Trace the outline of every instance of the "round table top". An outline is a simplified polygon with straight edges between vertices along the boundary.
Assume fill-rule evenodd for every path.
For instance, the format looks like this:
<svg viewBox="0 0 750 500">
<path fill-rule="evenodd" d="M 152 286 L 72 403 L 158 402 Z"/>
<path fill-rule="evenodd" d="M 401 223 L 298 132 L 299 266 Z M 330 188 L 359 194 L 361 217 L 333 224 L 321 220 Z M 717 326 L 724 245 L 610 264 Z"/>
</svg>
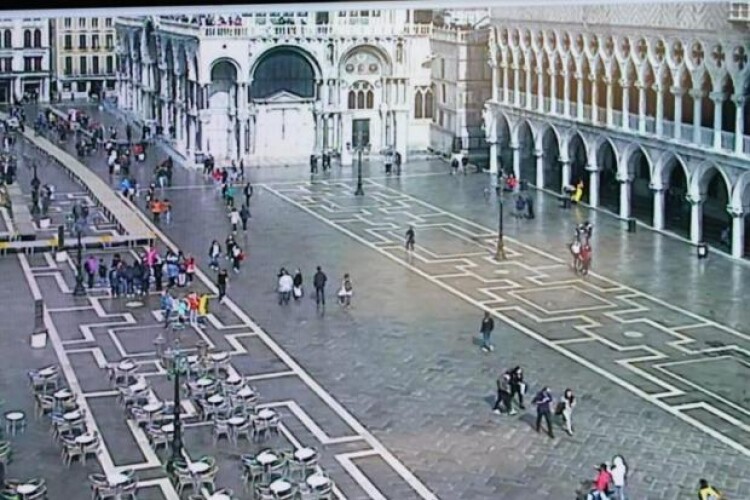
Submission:
<svg viewBox="0 0 750 500">
<path fill-rule="evenodd" d="M 231 425 L 233 425 L 238 426 L 244 424 L 247 420 L 243 417 L 239 416 L 234 416 L 236 417 L 232 417 L 226 421 Z"/>
<path fill-rule="evenodd" d="M 210 467 L 208 463 L 202 462 L 194 462 L 188 465 L 188 470 L 191 472 L 195 473 L 199 473 L 206 472 Z"/>
<path fill-rule="evenodd" d="M 262 410 L 258 412 L 257 416 L 260 418 L 265 420 L 273 418 L 276 414 L 273 410 L 267 409 L 262 409 Z"/>
<path fill-rule="evenodd" d="M 117 366 L 118 369 L 122 371 L 128 371 L 136 368 L 136 364 L 132 361 L 130 360 L 125 360 L 120 362 Z"/>
<path fill-rule="evenodd" d="M 166 433 L 170 433 L 174 432 L 175 428 L 174 429 L 174 424 L 170 423 L 168 424 L 166 424 L 161 427 L 161 430 Z"/>
<path fill-rule="evenodd" d="M 75 420 L 81 417 L 82 415 L 80 411 L 76 410 L 77 411 L 72 411 L 64 414 L 63 417 L 64 420 Z"/>
<path fill-rule="evenodd" d="M 206 400 L 210 403 L 215 404 L 220 404 L 224 402 L 224 397 L 220 395 L 216 394 L 216 395 L 211 396 Z"/>
<path fill-rule="evenodd" d="M 57 368 L 55 367 L 48 367 L 43 369 L 39 370 L 38 374 L 42 376 L 49 376 L 53 375 L 57 373 Z"/>
<path fill-rule="evenodd" d="M 255 459 L 262 465 L 268 465 L 273 463 L 277 461 L 279 457 L 273 453 L 266 451 L 259 454 Z"/>
<path fill-rule="evenodd" d="M 23 495 L 30 494 L 37 490 L 38 486 L 33 484 L 21 484 L 16 487 L 16 492 Z"/>
<path fill-rule="evenodd" d="M 190 364 L 197 363 L 195 362 L 199 361 L 199 356 L 197 355 L 190 355 L 186 357 L 187 362 Z"/>
<path fill-rule="evenodd" d="M 282 479 L 278 479 L 269 485 L 269 488 L 273 493 L 280 494 L 284 493 L 288 491 L 292 488 L 292 485 L 288 482 Z"/>
<path fill-rule="evenodd" d="M 294 451 L 294 457 L 300 460 L 307 460 L 312 458 L 318 453 L 314 449 L 310 448 L 302 448 Z"/>
<path fill-rule="evenodd" d="M 329 484 L 330 480 L 326 477 L 320 474 L 316 473 L 317 474 L 313 474 L 306 479 L 307 484 L 311 487 L 316 488 Z"/>
<path fill-rule="evenodd" d="M 211 379 L 206 377 L 202 378 L 201 378 L 196 381 L 196 385 L 197 385 L 201 387 L 206 387 L 211 385 L 215 382 Z"/>
<path fill-rule="evenodd" d="M 240 383 L 243 379 L 235 374 L 231 374 L 224 382 L 231 385 Z"/>
<path fill-rule="evenodd" d="M 114 486 L 120 485 L 130 481 L 131 478 L 123 474 L 117 473 L 112 476 L 108 478 L 110 484 Z"/>
<path fill-rule="evenodd" d="M 237 395 L 241 397 L 247 397 L 254 396 L 255 392 L 250 388 L 248 387 L 244 387 L 238 391 Z"/>
<path fill-rule="evenodd" d="M 208 356 L 210 357 L 211 361 L 218 362 L 223 361 L 229 358 L 229 353 L 227 352 L 220 352 L 216 353 L 213 353 Z"/>
<path fill-rule="evenodd" d="M 18 420 L 22 420 L 25 416 L 23 412 L 17 411 L 13 411 L 5 413 L 5 419 L 13 421 Z"/>
<path fill-rule="evenodd" d="M 152 413 L 158 411 L 164 407 L 163 403 L 159 401 L 154 401 L 156 402 L 149 403 L 145 405 L 144 405 L 142 409 L 148 413 Z"/>
<path fill-rule="evenodd" d="M 231 498 L 229 495 L 222 493 L 215 493 L 208 497 L 208 500 L 231 500 Z"/>
<path fill-rule="evenodd" d="M 53 394 L 53 397 L 57 399 L 64 399 L 73 396 L 73 393 L 68 389 L 61 389 Z"/>
<path fill-rule="evenodd" d="M 75 442 L 82 445 L 89 444 L 95 441 L 95 437 L 92 435 L 85 434 L 76 437 Z"/>
</svg>

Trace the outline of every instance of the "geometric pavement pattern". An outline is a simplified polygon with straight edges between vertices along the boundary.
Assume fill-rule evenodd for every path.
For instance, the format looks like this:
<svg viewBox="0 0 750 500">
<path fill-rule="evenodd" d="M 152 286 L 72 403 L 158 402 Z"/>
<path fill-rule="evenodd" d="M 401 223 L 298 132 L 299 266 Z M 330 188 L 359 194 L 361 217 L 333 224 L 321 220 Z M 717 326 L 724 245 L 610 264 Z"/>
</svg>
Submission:
<svg viewBox="0 0 750 500">
<path fill-rule="evenodd" d="M 750 393 L 742 380 L 750 380 L 750 336 L 593 272 L 584 277 L 574 274 L 568 261 L 504 236 L 507 260 L 494 260 L 497 232 L 369 179 L 365 197 L 355 197 L 350 183 L 330 181 L 266 184 L 262 188 L 466 301 L 490 313 L 512 327 L 738 451 L 750 458 Z M 403 244 L 405 226 L 413 226 L 416 233 L 416 252 L 406 254 Z"/>
<path fill-rule="evenodd" d="M 420 481 L 237 306 L 227 297 L 222 304 L 212 300 L 207 328 L 188 327 L 179 334 L 182 348 L 188 352 L 196 351 L 201 339 L 212 349 L 229 352 L 231 357 L 229 372 L 244 377 L 259 390 L 261 403 L 257 406 L 274 408 L 281 416 L 280 433 L 275 442 L 255 443 L 235 445 L 221 441 L 217 447 L 213 444 L 210 422 L 201 421 L 189 398 L 182 398 L 184 452 L 193 459 L 206 455 L 214 456 L 220 469 L 216 484 L 241 492 L 239 457 L 245 453 L 255 453 L 271 444 L 276 450 L 312 446 L 319 450 L 321 467 L 330 474 L 336 485 L 334 492 L 338 499 L 437 498 Z M 84 297 L 73 297 L 71 285 L 75 282 L 75 265 L 70 257 L 58 264 L 49 253 L 18 257 L 35 300 L 44 299 L 45 307 L 44 318 L 52 344 L 68 386 L 77 394 L 80 407 L 85 410 L 88 428 L 99 432 L 103 442 L 98 458 L 103 471 L 109 475 L 126 469 L 138 471 L 141 487 L 138 498 L 179 499 L 163 468 L 170 451 L 162 452 L 161 457 L 153 451 L 143 430 L 127 417 L 117 401 L 118 392 L 112 389 L 106 371 L 126 357 L 138 364 L 136 375 L 145 377 L 158 400 L 172 401 L 172 384 L 158 359 L 153 341 L 161 333 L 173 334 L 163 328 L 158 293 L 152 292 L 147 298 L 111 300 L 105 288 L 94 288 Z M 218 292 L 207 276 L 198 270 L 192 290 Z M 103 250 L 88 253 L 109 261 L 115 250 Z M 135 256 L 132 250 L 122 252 L 128 258 Z"/>
</svg>

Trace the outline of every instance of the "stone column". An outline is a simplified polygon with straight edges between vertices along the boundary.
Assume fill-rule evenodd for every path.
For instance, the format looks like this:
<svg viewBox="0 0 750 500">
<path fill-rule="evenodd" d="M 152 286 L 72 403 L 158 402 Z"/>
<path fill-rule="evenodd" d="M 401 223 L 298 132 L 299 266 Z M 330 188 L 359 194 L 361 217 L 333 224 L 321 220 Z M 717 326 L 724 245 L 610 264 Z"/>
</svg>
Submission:
<svg viewBox="0 0 750 500">
<path fill-rule="evenodd" d="M 630 129 L 629 114 L 629 92 L 630 82 L 624 79 L 620 81 L 622 92 L 622 125 L 623 129 L 628 130 Z"/>
<path fill-rule="evenodd" d="M 734 150 L 738 154 L 743 154 L 743 148 L 744 120 L 744 107 L 746 100 L 746 96 L 742 95 L 735 95 L 733 100 L 736 107 L 735 126 L 735 135 Z"/>
<path fill-rule="evenodd" d="M 678 87 L 673 87 L 670 89 L 674 97 L 674 130 L 673 135 L 674 139 L 679 140 L 681 139 L 682 117 L 682 98 L 686 90 Z"/>
<path fill-rule="evenodd" d="M 520 180 L 521 176 L 520 169 L 520 162 L 519 145 L 511 143 L 510 147 L 512 151 L 512 163 L 513 173 L 516 179 Z"/>
<path fill-rule="evenodd" d="M 491 99 L 494 103 L 498 101 L 498 88 L 499 84 L 498 77 L 498 67 L 496 59 L 493 56 L 488 59 L 488 64 L 491 69 Z M 494 53 L 494 49 L 490 51 L 490 55 Z M 494 41 L 490 41 L 490 43 L 495 43 Z"/>
<path fill-rule="evenodd" d="M 697 244 L 702 241 L 702 205 L 704 201 L 703 197 L 699 197 L 688 195 L 687 198 L 691 205 L 691 213 L 690 238 L 692 243 Z"/>
<path fill-rule="evenodd" d="M 701 145 L 701 115 L 702 111 L 701 102 L 705 94 L 701 89 L 695 89 L 690 92 L 693 102 L 693 127 L 692 142 L 698 145 Z"/>
<path fill-rule="evenodd" d="M 352 127 L 350 115 L 348 113 L 345 119 L 342 115 L 343 124 L 342 125 L 341 150 L 341 165 L 351 166 L 353 161 L 352 152 L 351 147 L 354 145 L 350 144 L 352 131 L 351 127 Z"/>
<path fill-rule="evenodd" d="M 661 136 L 663 135 L 664 107 L 664 90 L 661 84 L 655 85 L 656 97 L 656 106 L 655 127 L 655 131 L 656 135 Z"/>
<path fill-rule="evenodd" d="M 525 109 L 532 109 L 532 97 L 533 93 L 532 84 L 532 79 L 531 68 L 530 64 L 527 64 L 526 69 L 526 96 Z"/>
<path fill-rule="evenodd" d="M 565 70 L 563 72 L 564 87 L 563 98 L 563 115 L 566 117 L 570 117 L 570 75 L 569 71 Z"/>
<path fill-rule="evenodd" d="M 646 134 L 646 86 L 640 83 L 637 83 L 639 103 L 638 101 L 638 132 L 642 134 Z"/>
<path fill-rule="evenodd" d="M 537 110 L 540 114 L 545 112 L 545 103 L 544 72 L 543 68 L 540 63 L 537 68 L 537 98 L 538 96 Z"/>
<path fill-rule="evenodd" d="M 513 67 L 514 87 L 514 92 L 513 105 L 519 108 L 520 104 L 520 78 L 519 67 L 517 63 L 514 63 L 512 69 Z"/>
<path fill-rule="evenodd" d="M 503 63 L 502 68 L 503 73 L 502 102 L 507 103 L 509 102 L 508 81 L 509 76 L 508 75 L 508 67 L 507 63 Z"/>
<path fill-rule="evenodd" d="M 553 69 L 548 70 L 548 74 L 550 77 L 550 113 L 557 114 L 557 96 L 556 98 L 557 84 L 556 75 Z"/>
<path fill-rule="evenodd" d="M 571 170 L 570 164 L 570 160 L 561 158 L 560 160 L 561 164 L 562 176 L 561 187 L 560 192 L 564 192 L 564 188 L 570 184 Z"/>
<path fill-rule="evenodd" d="M 737 211 L 728 206 L 728 210 L 732 218 L 731 237 L 731 255 L 736 258 L 741 258 L 744 256 L 745 238 L 745 223 L 744 219 L 745 215 L 743 211 Z"/>
<path fill-rule="evenodd" d="M 722 149 L 722 119 L 723 103 L 727 96 L 724 92 L 713 92 L 710 96 L 714 104 L 714 113 L 713 136 L 713 145 L 714 149 Z"/>
<path fill-rule="evenodd" d="M 665 191 L 663 187 L 654 185 L 650 186 L 653 193 L 653 227 L 657 230 L 663 230 L 665 223 Z"/>
<path fill-rule="evenodd" d="M 606 127 L 614 127 L 613 118 L 613 89 L 611 77 L 606 80 Z"/>
<path fill-rule="evenodd" d="M 544 154 L 542 150 L 535 150 L 534 154 L 536 158 L 536 177 L 535 181 L 537 189 L 544 189 Z"/>
<path fill-rule="evenodd" d="M 619 215 L 621 219 L 626 219 L 630 217 L 630 206 L 631 184 L 631 179 L 617 179 L 620 183 L 620 211 Z"/>
<path fill-rule="evenodd" d="M 498 152 L 498 148 L 496 139 L 494 140 L 488 140 L 487 141 L 489 145 L 489 155 L 490 175 L 496 176 L 498 172 L 498 157 L 497 159 Z"/>
<path fill-rule="evenodd" d="M 596 79 L 593 75 L 589 75 L 589 79 L 591 82 L 591 90 L 592 88 L 591 97 L 591 120 L 593 124 L 599 124 L 598 109 L 598 88 Z"/>
<path fill-rule="evenodd" d="M 599 207 L 599 178 L 600 174 L 597 165 L 589 164 L 586 169 L 589 173 L 589 205 L 593 208 Z"/>
<path fill-rule="evenodd" d="M 210 122 L 210 115 L 206 113 L 202 113 L 200 118 L 201 130 L 201 149 L 204 153 L 209 151 L 209 135 L 207 132 L 208 125 Z M 216 151 L 212 151 L 215 156 L 221 152 Z"/>
<path fill-rule="evenodd" d="M 575 77 L 578 82 L 577 86 L 576 105 L 576 119 L 582 121 L 584 120 L 584 83 L 585 75 L 580 74 L 576 73 Z"/>
<path fill-rule="evenodd" d="M 406 164 L 408 160 L 407 156 L 408 140 L 408 123 L 409 111 L 397 111 L 394 115 L 396 138 L 395 145 L 395 149 L 401 156 L 403 164 Z"/>
</svg>

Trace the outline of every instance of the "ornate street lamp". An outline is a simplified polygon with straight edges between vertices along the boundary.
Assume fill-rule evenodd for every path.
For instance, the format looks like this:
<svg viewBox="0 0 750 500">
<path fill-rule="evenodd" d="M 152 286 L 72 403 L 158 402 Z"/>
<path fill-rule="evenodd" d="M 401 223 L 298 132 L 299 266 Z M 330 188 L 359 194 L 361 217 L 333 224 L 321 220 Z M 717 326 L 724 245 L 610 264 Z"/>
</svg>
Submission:
<svg viewBox="0 0 750 500">
<path fill-rule="evenodd" d="M 363 134 L 360 129 L 357 136 L 357 145 L 355 146 L 358 156 L 358 173 L 357 188 L 355 192 L 355 196 L 363 196 L 364 194 L 362 176 L 362 157 L 365 146 L 363 143 Z"/>
<path fill-rule="evenodd" d="M 75 296 L 85 296 L 87 293 L 83 283 L 83 266 L 82 243 L 81 239 L 82 233 L 82 229 L 80 219 L 74 223 L 77 240 L 77 255 L 76 278 L 76 282 L 73 294 Z"/>
<path fill-rule="evenodd" d="M 505 252 L 504 246 L 503 233 L 503 213 L 504 209 L 502 196 L 498 196 L 499 207 L 498 230 L 498 235 L 496 252 L 495 257 L 496 260 L 507 259 Z"/>
<path fill-rule="evenodd" d="M 173 424 L 174 428 L 173 438 L 171 443 L 172 453 L 167 464 L 167 471 L 170 475 L 174 473 L 176 461 L 177 462 L 182 460 L 182 447 L 180 409 L 181 405 L 180 396 L 180 377 L 187 369 L 187 359 L 185 355 L 179 347 L 179 340 L 175 339 L 174 346 L 166 351 L 163 358 L 166 363 L 168 377 L 172 377 L 174 382 L 173 390 L 174 390 Z"/>
</svg>

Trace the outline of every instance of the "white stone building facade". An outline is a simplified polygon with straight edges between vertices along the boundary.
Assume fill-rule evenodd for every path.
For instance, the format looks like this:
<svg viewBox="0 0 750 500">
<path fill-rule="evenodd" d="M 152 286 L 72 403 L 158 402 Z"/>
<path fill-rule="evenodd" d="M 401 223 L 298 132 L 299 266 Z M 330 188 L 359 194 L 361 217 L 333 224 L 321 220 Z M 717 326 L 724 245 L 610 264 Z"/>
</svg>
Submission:
<svg viewBox="0 0 750 500">
<path fill-rule="evenodd" d="M 583 5 L 493 9 L 488 55 L 491 71 L 491 96 L 485 106 L 483 118 L 492 172 L 501 168 L 538 187 L 560 192 L 563 186 L 584 181 L 586 203 L 612 211 L 624 219 L 634 217 L 655 228 L 677 232 L 694 243 L 708 241 L 725 247 L 735 258 L 750 255 L 749 219 L 750 205 L 750 64 L 750 34 L 747 14 L 728 3 L 669 3 L 655 4 L 589 6 Z"/>
<path fill-rule="evenodd" d="M 342 164 L 351 164 L 360 138 L 370 155 L 392 147 L 407 161 L 410 152 L 426 150 L 429 146 L 432 109 L 432 100 L 430 35 L 433 27 L 419 10 L 347 11 L 242 15 L 236 17 L 118 18 L 118 104 L 145 121 L 153 120 L 172 138 L 175 149 L 191 160 L 196 153 L 210 153 L 219 160 L 244 158 L 257 165 L 306 161 L 311 154 L 330 149 L 340 153 Z M 420 112 L 415 112 L 415 100 L 421 101 Z"/>
<path fill-rule="evenodd" d="M 59 17 L 50 20 L 52 43 L 53 69 L 53 94 L 61 100 L 87 98 L 90 94 L 114 93 L 116 80 L 115 30 L 113 17 Z"/>
<path fill-rule="evenodd" d="M 0 104 L 11 103 L 23 99 L 24 95 L 36 94 L 41 102 L 49 99 L 51 62 L 50 53 L 50 39 L 49 20 L 40 18 L 16 18 L 14 19 L 0 19 Z"/>
</svg>

